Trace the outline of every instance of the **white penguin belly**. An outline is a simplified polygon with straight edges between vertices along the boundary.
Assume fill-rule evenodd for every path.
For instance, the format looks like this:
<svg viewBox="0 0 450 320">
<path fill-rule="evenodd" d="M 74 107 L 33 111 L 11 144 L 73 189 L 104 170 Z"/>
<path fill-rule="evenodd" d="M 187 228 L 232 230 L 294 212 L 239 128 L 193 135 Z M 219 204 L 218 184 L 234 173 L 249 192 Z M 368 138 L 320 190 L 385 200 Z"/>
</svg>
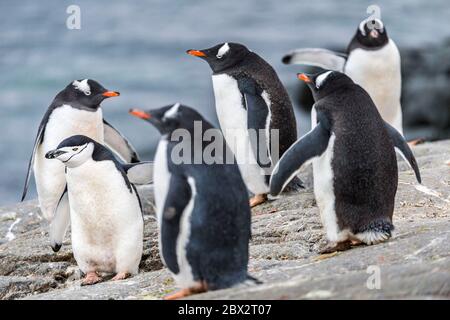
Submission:
<svg viewBox="0 0 450 320">
<path fill-rule="evenodd" d="M 352 51 L 345 66 L 345 73 L 352 78 L 353 81 L 361 86 L 368 92 L 375 104 L 383 119 L 402 133 L 402 114 L 400 101 L 401 93 L 401 73 L 400 54 L 394 42 L 391 39 L 381 50 L 368 50 L 356 49 Z"/>
<path fill-rule="evenodd" d="M 239 90 L 237 81 L 232 77 L 225 74 L 212 75 L 215 98 L 217 116 L 223 133 L 227 143 L 234 155 L 239 166 L 240 171 L 244 181 L 251 192 L 255 194 L 263 194 L 269 191 L 268 186 L 265 181 L 264 170 L 260 168 L 253 153 L 248 135 L 247 116 L 247 111 L 242 104 L 242 96 Z"/>
<path fill-rule="evenodd" d="M 168 194 L 171 175 L 168 169 L 167 158 L 167 148 L 168 142 L 164 136 L 159 142 L 155 156 L 154 167 L 154 175 L 153 179 L 154 183 L 154 189 L 155 199 L 156 213 L 159 229 L 159 244 L 160 252 L 163 253 L 163 244 L 161 240 L 161 229 L 163 221 L 162 219 L 165 200 Z M 164 264 L 167 265 L 162 254 L 161 253 L 161 258 Z"/>
<path fill-rule="evenodd" d="M 333 170 L 331 164 L 333 158 L 335 135 L 331 134 L 327 148 L 321 156 L 313 160 L 314 194 L 315 192 L 316 201 L 319 208 L 321 219 L 325 229 L 328 240 L 335 242 L 343 240 L 345 237 L 339 229 L 337 222 L 337 218 L 335 208 L 335 198 L 333 181 L 334 177 Z"/>
<path fill-rule="evenodd" d="M 102 112 L 100 108 L 95 112 L 92 112 L 76 109 L 69 106 L 61 106 L 53 111 L 49 119 L 45 129 L 45 135 L 42 144 L 37 148 L 33 167 L 40 206 L 42 213 L 47 220 L 52 220 L 55 208 L 61 196 L 65 186 L 64 165 L 59 161 L 52 161 L 45 158 L 45 154 L 49 151 L 55 149 L 64 139 L 77 134 L 81 134 L 89 137 L 103 144 L 103 121 Z"/>
<path fill-rule="evenodd" d="M 96 271 L 103 272 L 126 272 L 132 274 L 137 273 L 142 254 L 143 240 L 143 219 L 138 199 L 135 193 L 129 190 L 122 175 L 117 169 L 112 161 L 95 161 L 90 159 L 77 168 L 67 168 L 67 179 L 69 195 L 73 253 L 78 265 L 84 273 Z"/>
</svg>

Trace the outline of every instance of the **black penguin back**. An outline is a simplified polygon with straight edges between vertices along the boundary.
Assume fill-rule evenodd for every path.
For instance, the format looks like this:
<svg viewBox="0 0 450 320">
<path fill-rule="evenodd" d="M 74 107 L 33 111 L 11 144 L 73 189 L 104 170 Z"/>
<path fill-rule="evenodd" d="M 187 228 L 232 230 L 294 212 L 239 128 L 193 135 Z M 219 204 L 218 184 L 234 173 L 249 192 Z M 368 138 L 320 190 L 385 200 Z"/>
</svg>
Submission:
<svg viewBox="0 0 450 320">
<path fill-rule="evenodd" d="M 339 89 L 324 98 L 318 107 L 318 111 L 323 112 L 331 119 L 331 129 L 335 136 L 333 157 L 331 164 L 334 176 L 333 182 L 335 198 L 335 207 L 339 226 L 341 230 L 348 228 L 354 233 L 363 232 L 370 225 L 377 222 L 391 224 L 398 181 L 398 173 L 395 149 L 382 119 L 370 97 L 360 86 L 354 84 Z"/>
<path fill-rule="evenodd" d="M 247 190 L 236 163 L 227 164 L 223 158 L 222 163 L 205 163 L 206 158 L 202 156 L 199 163 L 195 163 L 193 156 L 190 163 L 174 164 L 171 155 L 177 142 L 169 142 L 167 149 L 168 168 L 171 173 L 182 177 L 196 184 L 190 196 L 194 199 L 192 212 L 190 218 L 190 234 L 186 248 L 187 258 L 196 281 L 206 281 L 209 289 L 213 290 L 230 287 L 247 279 L 248 251 L 249 242 L 251 235 L 251 215 Z M 203 141 L 199 144 L 190 138 L 188 143 L 192 149 L 191 156 L 198 152 L 203 153 L 210 142 Z M 224 149 L 217 153 L 217 160 L 222 155 L 232 154 L 224 143 Z M 202 121 L 202 133 L 213 127 L 206 121 Z M 220 130 L 216 129 L 219 135 Z"/>
</svg>

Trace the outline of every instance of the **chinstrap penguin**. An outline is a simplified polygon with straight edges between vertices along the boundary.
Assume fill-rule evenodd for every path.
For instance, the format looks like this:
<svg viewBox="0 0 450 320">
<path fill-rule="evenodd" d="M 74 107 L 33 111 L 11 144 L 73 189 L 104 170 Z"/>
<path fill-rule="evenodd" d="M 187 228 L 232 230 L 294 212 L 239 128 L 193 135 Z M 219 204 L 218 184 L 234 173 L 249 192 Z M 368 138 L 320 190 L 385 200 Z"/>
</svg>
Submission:
<svg viewBox="0 0 450 320">
<path fill-rule="evenodd" d="M 79 134 L 87 136 L 98 142 L 106 145 L 125 162 L 138 162 L 139 158 L 135 150 L 121 134 L 103 119 L 102 110 L 99 105 L 106 98 L 119 96 L 119 92 L 107 90 L 95 80 L 86 79 L 72 81 L 65 89 L 58 93 L 47 110 L 40 124 L 31 157 L 29 162 L 25 184 L 22 196 L 22 202 L 27 194 L 31 173 L 33 167 L 40 208 L 44 217 L 51 222 L 58 202 L 65 188 L 64 165 L 57 161 L 46 161 L 44 156 L 49 151 L 55 149 L 62 140 L 71 136 Z"/>
<path fill-rule="evenodd" d="M 51 224 L 52 236 L 52 246 L 56 251 L 60 247 L 69 218 L 71 223 L 71 232 L 73 253 L 79 267 L 84 274 L 83 285 L 92 284 L 102 281 L 99 272 L 115 273 L 113 280 L 120 280 L 137 273 L 142 254 L 143 240 L 143 222 L 142 211 L 139 197 L 134 186 L 130 181 L 126 172 L 136 170 L 141 171 L 136 176 L 148 176 L 152 174 L 151 163 L 140 163 L 124 165 L 118 162 L 110 150 L 87 136 L 77 135 L 65 139 L 53 150 L 48 151 L 45 156 L 47 161 L 54 162 L 47 159 L 56 159 L 64 165 L 67 184 L 66 189 L 58 204 L 55 216 Z"/>
<path fill-rule="evenodd" d="M 314 48 L 307 48 L 294 50 L 283 57 L 282 61 L 287 64 L 300 64 L 317 66 L 326 69 L 343 72 L 347 75 L 357 84 L 361 86 L 368 92 L 384 120 L 403 135 L 402 113 L 400 101 L 401 93 L 401 60 L 398 48 L 395 43 L 388 35 L 383 22 L 379 19 L 366 19 L 360 22 L 355 34 L 348 45 L 346 53 L 339 53 L 324 49 Z M 314 109 L 311 116 L 314 117 Z"/>
<path fill-rule="evenodd" d="M 195 154 L 203 154 L 207 144 L 202 138 L 206 132 L 213 132 L 216 138 L 223 140 L 222 133 L 208 122 L 195 110 L 178 103 L 155 110 L 145 111 L 134 109 L 130 110 L 131 114 L 149 122 L 157 128 L 162 135 L 155 157 L 154 179 L 156 208 L 159 227 L 160 252 L 163 261 L 182 290 L 166 297 L 166 299 L 176 299 L 196 293 L 230 287 L 251 279 L 247 272 L 249 242 L 251 235 L 251 216 L 247 191 L 238 167 L 234 162 L 226 165 L 224 157 L 226 150 L 216 153 L 216 163 L 206 163 L 203 156 L 200 163 L 195 164 L 193 158 Z M 189 152 L 187 161 L 179 162 L 174 158 L 175 150 L 182 143 Z M 179 130 L 190 133 L 190 139 L 179 142 L 175 136 Z M 201 124 L 202 136 L 195 140 L 194 131 L 195 122 Z M 223 149 L 228 148 L 223 141 Z"/>
<path fill-rule="evenodd" d="M 364 243 L 368 245 L 384 241 L 391 237 L 391 232 L 394 227 L 392 221 L 395 197 L 398 181 L 398 173 L 395 150 L 400 151 L 413 169 L 420 184 L 420 174 L 415 158 L 403 137 L 398 131 L 383 120 L 368 93 L 343 73 L 333 71 L 327 71 L 314 75 L 299 74 L 299 79 L 305 81 L 313 93 L 317 115 L 317 125 L 313 129 L 294 144 L 283 156 L 274 169 L 270 182 L 270 193 L 275 196 L 279 194 L 290 179 L 298 173 L 301 165 L 313 159 L 314 192 L 329 243 L 324 252 L 348 249 L 352 242 Z"/>
<path fill-rule="evenodd" d="M 188 54 L 201 58 L 207 62 L 213 71 L 212 78 L 218 119 L 226 140 L 235 155 L 244 180 L 248 188 L 255 196 L 249 201 L 252 207 L 266 201 L 269 188 L 268 184 L 272 168 L 278 159 L 272 159 L 275 150 L 276 156 L 281 156 L 295 141 L 297 137 L 296 121 L 290 98 L 275 71 L 267 62 L 241 44 L 231 42 L 219 44 L 209 49 L 197 50 L 187 50 Z M 290 189 L 298 189 L 301 185 L 300 180 L 296 179 L 290 185 Z"/>
</svg>

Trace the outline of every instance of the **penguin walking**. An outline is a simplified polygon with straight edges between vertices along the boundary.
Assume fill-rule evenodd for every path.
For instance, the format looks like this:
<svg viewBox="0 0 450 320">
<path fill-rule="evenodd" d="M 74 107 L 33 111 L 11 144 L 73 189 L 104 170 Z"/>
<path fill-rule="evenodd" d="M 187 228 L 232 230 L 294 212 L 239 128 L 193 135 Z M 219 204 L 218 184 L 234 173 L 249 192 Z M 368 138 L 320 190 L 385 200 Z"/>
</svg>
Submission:
<svg viewBox="0 0 450 320">
<path fill-rule="evenodd" d="M 400 101 L 401 93 L 401 60 L 398 48 L 395 43 L 388 35 L 383 22 L 379 19 L 366 19 L 361 21 L 355 34 L 348 45 L 346 54 L 334 52 L 326 49 L 313 48 L 297 49 L 284 56 L 282 60 L 285 64 L 302 64 L 316 66 L 325 69 L 343 72 L 347 75 L 357 84 L 363 87 L 371 97 L 383 119 L 403 135 L 402 112 Z M 316 113 L 312 109 L 313 122 Z"/>
<path fill-rule="evenodd" d="M 165 298 L 175 299 L 210 290 L 215 290 L 230 287 L 252 278 L 247 274 L 249 240 L 251 236 L 251 216 L 247 191 L 238 167 L 234 161 L 225 162 L 224 151 L 216 150 L 216 161 L 210 162 L 203 156 L 209 148 L 203 139 L 199 141 L 194 132 L 195 123 L 201 124 L 201 137 L 206 136 L 205 132 L 213 132 L 216 139 L 222 140 L 222 145 L 227 148 L 220 131 L 216 129 L 194 110 L 179 103 L 149 111 L 133 109 L 129 113 L 153 124 L 162 134 L 155 157 L 154 181 L 156 209 L 160 233 L 160 251 L 163 262 L 168 267 L 177 283 L 184 289 Z M 186 161 L 175 158 L 181 143 L 188 152 Z M 179 142 L 175 136 L 179 132 L 189 132 L 189 139 Z M 193 162 L 194 155 L 202 155 L 201 161 Z"/>
<path fill-rule="evenodd" d="M 395 150 L 400 151 L 413 169 L 419 183 L 421 183 L 420 173 L 414 156 L 401 134 L 394 128 L 382 119 L 372 100 L 365 90 L 355 83 L 345 74 L 334 71 L 326 71 L 313 76 L 300 74 L 299 78 L 307 83 L 314 96 L 317 115 L 317 125 L 290 148 L 277 163 L 270 181 L 270 193 L 275 196 L 279 194 L 290 179 L 298 173 L 302 164 L 313 159 L 314 192 L 329 243 L 323 253 L 348 249 L 352 242 L 370 245 L 384 241 L 391 237 L 391 232 L 394 227 L 392 221 L 395 197 L 398 181 L 398 173 Z"/>
<path fill-rule="evenodd" d="M 248 49 L 242 44 L 234 43 L 222 43 L 211 48 L 202 50 L 187 50 L 188 54 L 204 59 L 209 65 L 213 72 L 212 78 L 218 119 L 225 138 L 235 156 L 247 187 L 254 195 L 250 202 L 251 208 L 266 201 L 269 188 L 269 180 L 272 169 L 278 159 L 273 159 L 274 151 L 280 156 L 297 140 L 297 133 L 295 117 L 291 102 L 285 89 L 273 68 L 259 56 Z M 290 185 L 291 189 L 296 189 L 301 186 L 300 180 L 296 179 Z"/>
<path fill-rule="evenodd" d="M 46 112 L 40 124 L 31 157 L 29 163 L 22 198 L 23 202 L 27 193 L 32 168 L 33 168 L 40 207 L 44 217 L 48 220 L 52 220 L 57 204 L 63 193 L 66 185 L 64 170 L 64 164 L 54 161 L 46 161 L 45 156 L 47 152 L 56 148 L 61 141 L 73 135 L 82 134 L 108 146 L 125 162 L 138 162 L 139 158 L 133 147 L 119 132 L 103 119 L 102 110 L 99 105 L 106 98 L 119 96 L 119 92 L 107 90 L 95 80 L 85 79 L 83 80 L 76 80 L 69 84 L 65 89 L 58 93 Z"/>
<path fill-rule="evenodd" d="M 78 265 L 85 276 L 81 285 L 93 284 L 102 280 L 98 273 L 103 272 L 116 274 L 112 280 L 121 280 L 138 273 L 138 269 L 142 254 L 143 244 L 143 223 L 142 210 L 139 197 L 134 186 L 130 181 L 127 175 L 127 171 L 132 171 L 134 175 L 147 175 L 152 173 L 147 163 L 142 163 L 123 165 L 117 161 L 111 151 L 101 144 L 86 136 L 80 135 L 75 135 L 64 140 L 53 150 L 48 151 L 45 156 L 48 159 L 56 159 L 65 166 L 67 186 L 65 191 L 58 204 L 55 217 L 51 225 L 52 230 L 59 230 L 59 235 L 63 235 L 66 227 L 65 219 L 70 217 L 73 254 Z M 53 243 L 58 247 L 61 243 Z"/>
</svg>

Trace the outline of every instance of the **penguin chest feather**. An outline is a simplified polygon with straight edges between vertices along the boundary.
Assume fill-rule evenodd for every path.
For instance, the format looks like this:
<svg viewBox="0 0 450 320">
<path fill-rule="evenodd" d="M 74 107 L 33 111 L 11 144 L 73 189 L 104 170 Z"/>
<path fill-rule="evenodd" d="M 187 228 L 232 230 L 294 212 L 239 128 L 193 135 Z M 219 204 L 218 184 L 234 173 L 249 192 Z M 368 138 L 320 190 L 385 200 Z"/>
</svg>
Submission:
<svg viewBox="0 0 450 320">
<path fill-rule="evenodd" d="M 243 178 L 249 190 L 255 194 L 262 194 L 268 192 L 268 186 L 265 181 L 265 177 L 257 162 L 255 155 L 253 154 L 248 133 L 248 122 L 247 111 L 243 103 L 243 98 L 238 86 L 238 82 L 232 77 L 226 74 L 212 75 L 217 115 L 220 125 L 227 143 L 234 154 Z"/>
<path fill-rule="evenodd" d="M 369 93 L 382 117 L 386 121 L 402 133 L 402 118 L 400 101 L 401 91 L 401 73 L 400 56 L 397 47 L 393 41 L 389 40 L 388 44 L 378 50 L 364 50 L 359 48 L 352 51 L 345 66 L 345 73 L 352 78 L 353 81 L 361 86 Z"/>
<path fill-rule="evenodd" d="M 320 211 L 321 219 L 326 231 L 327 237 L 330 241 L 339 241 L 341 236 L 337 221 L 335 206 L 335 198 L 333 182 L 334 182 L 334 177 L 332 165 L 335 136 L 333 133 L 330 137 L 327 148 L 321 156 L 313 160 L 314 191 L 317 203 Z"/>
<path fill-rule="evenodd" d="M 137 273 L 142 252 L 143 224 L 142 215 L 138 199 L 135 193 L 130 191 L 120 171 L 118 171 L 113 161 L 95 161 L 90 159 L 77 168 L 67 168 L 67 180 L 70 208 L 72 235 L 72 245 L 75 258 L 82 272 L 98 271 L 109 272 L 128 272 L 132 274 Z"/>
<path fill-rule="evenodd" d="M 77 109 L 67 105 L 64 105 L 54 110 L 50 116 L 45 128 L 45 134 L 42 142 L 37 148 L 34 166 L 34 171 L 41 209 L 45 218 L 50 219 L 52 218 L 54 210 L 65 187 L 64 166 L 60 161 L 50 161 L 45 158 L 45 154 L 49 151 L 55 149 L 61 141 L 73 135 L 78 134 L 85 135 L 103 144 L 103 131 L 102 112 L 100 108 L 95 112 L 91 112 Z"/>
</svg>

